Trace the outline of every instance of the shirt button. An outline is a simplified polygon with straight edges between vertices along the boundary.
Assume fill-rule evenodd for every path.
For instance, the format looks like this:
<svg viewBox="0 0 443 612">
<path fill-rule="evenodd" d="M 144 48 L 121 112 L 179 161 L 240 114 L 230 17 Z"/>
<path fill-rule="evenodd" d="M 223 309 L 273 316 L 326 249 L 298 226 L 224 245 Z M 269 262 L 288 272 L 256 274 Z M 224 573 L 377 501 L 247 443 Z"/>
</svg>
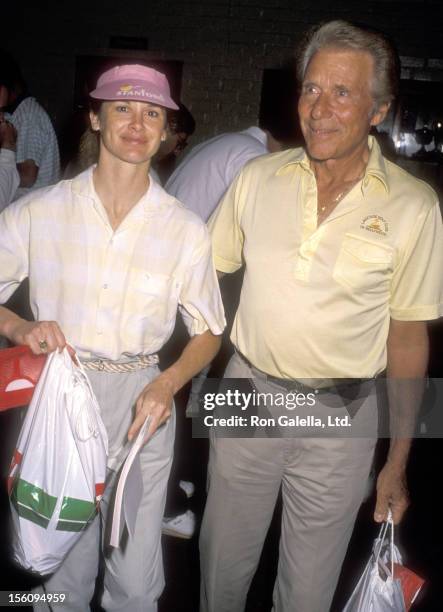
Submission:
<svg viewBox="0 0 443 612">
<path fill-rule="evenodd" d="M 97 329 L 97 333 L 96 331 L 97 335 L 101 335 L 104 333 L 102 331 L 98 330 Z"/>
<path fill-rule="evenodd" d="M 107 289 L 108 288 L 108 284 L 104 283 L 106 284 L 103 284 L 103 289 Z"/>
</svg>

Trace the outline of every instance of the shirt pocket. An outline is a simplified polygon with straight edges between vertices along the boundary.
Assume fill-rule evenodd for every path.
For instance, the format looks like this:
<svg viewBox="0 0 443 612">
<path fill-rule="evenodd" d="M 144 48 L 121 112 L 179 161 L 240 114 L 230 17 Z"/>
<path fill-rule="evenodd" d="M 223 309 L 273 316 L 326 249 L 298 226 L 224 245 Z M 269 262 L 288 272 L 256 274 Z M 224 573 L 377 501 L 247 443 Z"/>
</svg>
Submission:
<svg viewBox="0 0 443 612">
<path fill-rule="evenodd" d="M 353 289 L 360 289 L 369 292 L 377 292 L 387 290 L 393 271 L 393 248 L 387 245 L 374 242 L 357 236 L 346 235 L 343 240 L 333 272 L 333 278 L 340 284 Z"/>
<path fill-rule="evenodd" d="M 131 327 L 143 341 L 144 346 L 159 338 L 166 338 L 171 332 L 174 326 L 182 283 L 176 277 L 162 274 L 148 272 L 138 269 L 133 269 L 130 274 L 127 298 L 126 314 L 131 323 Z"/>
</svg>

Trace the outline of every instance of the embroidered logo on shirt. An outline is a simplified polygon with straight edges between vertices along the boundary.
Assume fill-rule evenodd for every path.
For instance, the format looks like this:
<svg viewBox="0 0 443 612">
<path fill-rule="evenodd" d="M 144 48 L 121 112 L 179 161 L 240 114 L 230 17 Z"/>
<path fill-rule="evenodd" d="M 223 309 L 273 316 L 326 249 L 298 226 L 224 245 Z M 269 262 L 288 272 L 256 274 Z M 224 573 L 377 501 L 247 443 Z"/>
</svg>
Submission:
<svg viewBox="0 0 443 612">
<path fill-rule="evenodd" d="M 365 230 L 383 235 L 387 235 L 389 230 L 389 226 L 386 220 L 382 217 L 378 215 L 370 215 L 363 219 L 360 228 Z"/>
</svg>

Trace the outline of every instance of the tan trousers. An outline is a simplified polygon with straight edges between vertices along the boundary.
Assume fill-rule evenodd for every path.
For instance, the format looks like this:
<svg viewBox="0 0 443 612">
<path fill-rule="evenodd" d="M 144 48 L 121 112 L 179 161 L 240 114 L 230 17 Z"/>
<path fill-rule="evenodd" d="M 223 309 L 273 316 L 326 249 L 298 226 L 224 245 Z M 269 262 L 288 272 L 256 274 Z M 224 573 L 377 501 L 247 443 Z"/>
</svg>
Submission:
<svg viewBox="0 0 443 612">
<path fill-rule="evenodd" d="M 366 398 L 356 417 L 370 425 L 373 436 L 366 438 L 309 438 L 233 439 L 212 437 L 208 475 L 209 489 L 200 538 L 201 568 L 201 612 L 243 612 L 249 587 L 257 567 L 280 487 L 282 487 L 283 507 L 278 571 L 273 598 L 275 612 L 325 612 L 329 610 L 358 509 L 362 501 L 375 447 L 376 421 L 375 396 Z M 229 378 L 252 377 L 250 368 L 235 354 L 228 366 L 225 376 Z"/>
</svg>

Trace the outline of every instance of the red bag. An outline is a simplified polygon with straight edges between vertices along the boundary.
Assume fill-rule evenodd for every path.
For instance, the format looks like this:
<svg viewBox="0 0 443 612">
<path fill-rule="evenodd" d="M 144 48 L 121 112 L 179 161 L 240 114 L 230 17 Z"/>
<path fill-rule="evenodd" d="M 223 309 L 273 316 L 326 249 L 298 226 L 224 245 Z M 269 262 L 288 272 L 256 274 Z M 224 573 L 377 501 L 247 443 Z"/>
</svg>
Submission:
<svg viewBox="0 0 443 612">
<path fill-rule="evenodd" d="M 413 604 L 425 581 L 425 580 L 401 564 L 394 563 L 394 577 L 400 580 L 405 603 L 406 611 L 408 612 Z"/>
<path fill-rule="evenodd" d="M 0 350 L 0 411 L 29 404 L 32 398 L 35 386 L 40 376 L 46 361 L 47 355 L 34 355 L 28 346 L 17 346 L 9 349 Z"/>
</svg>

